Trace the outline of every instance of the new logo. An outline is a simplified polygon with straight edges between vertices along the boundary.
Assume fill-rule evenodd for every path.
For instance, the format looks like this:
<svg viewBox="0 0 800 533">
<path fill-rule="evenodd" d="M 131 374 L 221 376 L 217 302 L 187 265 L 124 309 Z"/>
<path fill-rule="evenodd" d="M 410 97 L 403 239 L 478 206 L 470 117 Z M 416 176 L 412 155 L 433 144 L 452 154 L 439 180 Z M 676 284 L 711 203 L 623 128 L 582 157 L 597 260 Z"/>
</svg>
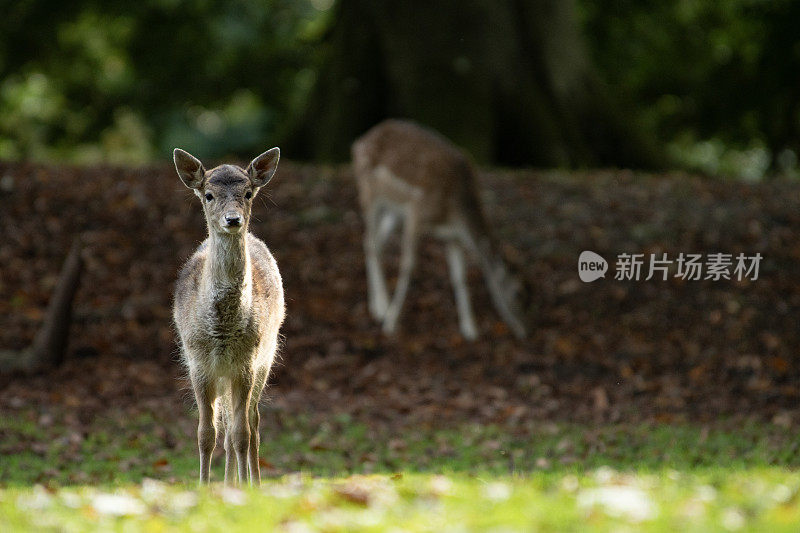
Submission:
<svg viewBox="0 0 800 533">
<path fill-rule="evenodd" d="M 582 252 L 579 257 L 578 264 L 578 271 L 580 279 L 584 282 L 591 282 L 604 277 L 608 269 L 608 263 L 603 257 L 594 252 L 586 250 Z"/>
</svg>

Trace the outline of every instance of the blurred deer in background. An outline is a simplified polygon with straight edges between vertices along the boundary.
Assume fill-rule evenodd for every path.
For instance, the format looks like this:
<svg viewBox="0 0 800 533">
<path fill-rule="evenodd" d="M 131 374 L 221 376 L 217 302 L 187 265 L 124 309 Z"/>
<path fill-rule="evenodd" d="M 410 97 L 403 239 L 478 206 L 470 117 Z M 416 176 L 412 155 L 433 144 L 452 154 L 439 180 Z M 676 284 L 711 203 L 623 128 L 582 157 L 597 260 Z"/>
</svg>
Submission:
<svg viewBox="0 0 800 533">
<path fill-rule="evenodd" d="M 265 244 L 248 232 L 252 203 L 259 190 L 269 182 L 277 168 L 280 149 L 274 148 L 253 159 L 247 169 L 225 164 L 206 172 L 201 162 L 183 150 L 174 149 L 174 161 L 179 177 L 201 199 L 209 235 L 181 270 L 176 286 L 173 313 L 179 336 L 183 359 L 188 369 L 199 412 L 198 437 L 201 483 L 209 482 L 211 457 L 216 441 L 217 421 L 221 420 L 224 431 L 225 463 L 225 483 L 233 482 L 233 453 L 238 466 L 238 481 L 259 484 L 259 401 L 278 347 L 278 333 L 285 314 L 282 281 L 276 262 Z"/>
<path fill-rule="evenodd" d="M 383 324 L 383 331 L 388 334 L 395 332 L 415 264 L 419 238 L 424 233 L 431 233 L 445 242 L 448 265 L 454 289 L 461 333 L 469 340 L 475 339 L 478 333 L 470 302 L 466 280 L 465 251 L 475 258 L 481 268 L 495 308 L 518 338 L 526 336 L 527 286 L 502 257 L 481 210 L 473 169 L 464 154 L 439 134 L 410 122 L 395 120 L 387 120 L 375 126 L 352 144 L 352 157 L 366 229 L 364 238 L 370 314 Z M 403 224 L 398 278 L 393 296 L 389 298 L 381 262 L 381 253 L 388 237 L 401 220 Z"/>
</svg>

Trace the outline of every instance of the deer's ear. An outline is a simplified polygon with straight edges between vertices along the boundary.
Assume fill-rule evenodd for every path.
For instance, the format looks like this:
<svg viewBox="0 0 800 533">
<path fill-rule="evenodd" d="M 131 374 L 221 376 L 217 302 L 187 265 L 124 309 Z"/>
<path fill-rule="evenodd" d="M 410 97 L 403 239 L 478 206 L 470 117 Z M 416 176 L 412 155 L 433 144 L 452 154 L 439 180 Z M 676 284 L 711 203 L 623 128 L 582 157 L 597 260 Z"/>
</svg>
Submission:
<svg viewBox="0 0 800 533">
<path fill-rule="evenodd" d="M 262 187 L 267 184 L 276 172 L 280 155 L 280 151 L 278 147 L 274 147 L 258 156 L 250 163 L 246 170 L 254 187 Z"/>
<path fill-rule="evenodd" d="M 174 163 L 178 174 L 180 178 L 186 186 L 192 189 L 199 189 L 203 184 L 205 180 L 205 168 L 199 160 L 187 152 L 179 148 L 175 148 L 173 153 Z"/>
</svg>

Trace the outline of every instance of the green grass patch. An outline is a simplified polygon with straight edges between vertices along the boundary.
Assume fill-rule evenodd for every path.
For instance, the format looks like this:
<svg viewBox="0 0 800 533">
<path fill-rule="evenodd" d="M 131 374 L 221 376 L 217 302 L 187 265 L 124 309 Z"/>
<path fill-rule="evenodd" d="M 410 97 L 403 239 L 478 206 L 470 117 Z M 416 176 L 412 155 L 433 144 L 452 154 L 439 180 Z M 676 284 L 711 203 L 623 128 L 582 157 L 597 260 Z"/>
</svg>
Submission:
<svg viewBox="0 0 800 533">
<path fill-rule="evenodd" d="M 256 530 L 318 531 L 383 531 L 397 528 L 408 531 L 483 530 L 538 531 L 617 531 L 625 528 L 646 531 L 716 531 L 735 530 L 794 531 L 800 523 L 799 475 L 776 467 L 763 469 L 733 470 L 724 475 L 703 471 L 689 473 L 670 470 L 648 474 L 623 473 L 607 468 L 576 474 L 540 472 L 512 476 L 504 475 L 381 474 L 332 478 L 293 474 L 269 480 L 259 489 L 238 490 L 217 484 L 204 489 L 146 479 L 142 483 L 124 485 L 108 490 L 85 486 L 64 488 L 18 487 L 0 491 L 0 526 L 4 531 L 57 530 L 247 531 Z"/>
<path fill-rule="evenodd" d="M 466 424 L 447 428 L 368 425 L 343 415 L 321 419 L 287 415 L 266 411 L 261 454 L 264 485 L 259 489 L 236 490 L 216 484 L 200 490 L 195 485 L 197 465 L 193 416 L 184 412 L 177 421 L 164 414 L 111 412 L 85 425 L 34 412 L 0 416 L 0 531 L 52 530 L 269 530 L 382 531 L 394 528 L 413 531 L 469 530 L 613 531 L 626 529 L 654 531 L 796 530 L 800 523 L 800 478 L 796 438 L 792 430 L 771 424 L 718 424 L 714 427 L 663 424 L 588 426 L 546 423 L 507 427 Z M 215 457 L 213 479 L 222 479 L 222 457 Z"/>
</svg>

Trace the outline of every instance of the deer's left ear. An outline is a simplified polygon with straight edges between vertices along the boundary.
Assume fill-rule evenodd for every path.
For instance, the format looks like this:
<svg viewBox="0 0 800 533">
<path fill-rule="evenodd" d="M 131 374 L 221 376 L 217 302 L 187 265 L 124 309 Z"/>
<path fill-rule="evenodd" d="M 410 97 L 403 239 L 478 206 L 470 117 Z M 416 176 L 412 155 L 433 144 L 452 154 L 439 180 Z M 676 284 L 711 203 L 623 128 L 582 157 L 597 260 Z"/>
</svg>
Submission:
<svg viewBox="0 0 800 533">
<path fill-rule="evenodd" d="M 280 155 L 280 151 L 278 147 L 274 147 L 258 156 L 250 163 L 246 170 L 254 187 L 262 187 L 269 182 L 276 172 Z"/>
</svg>

